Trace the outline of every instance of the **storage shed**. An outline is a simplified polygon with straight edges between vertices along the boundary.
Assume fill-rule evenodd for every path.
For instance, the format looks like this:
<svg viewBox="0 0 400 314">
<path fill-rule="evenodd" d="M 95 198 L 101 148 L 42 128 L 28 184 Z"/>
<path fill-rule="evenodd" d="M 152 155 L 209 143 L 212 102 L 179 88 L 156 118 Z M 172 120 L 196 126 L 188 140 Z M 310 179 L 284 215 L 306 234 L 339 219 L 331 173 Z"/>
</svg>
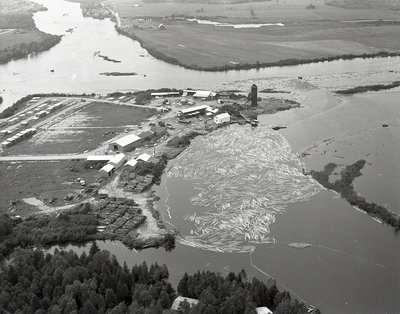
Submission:
<svg viewBox="0 0 400 314">
<path fill-rule="evenodd" d="M 257 314 L 273 314 L 273 312 L 269 309 L 266 307 L 257 307 L 256 310 Z"/>
<path fill-rule="evenodd" d="M 195 304 L 196 305 L 200 302 L 196 299 L 186 297 L 178 296 L 174 301 L 171 307 L 171 310 L 173 310 L 177 311 L 179 308 L 180 304 L 186 300 L 190 305 L 192 308 Z"/>
<path fill-rule="evenodd" d="M 132 169 L 132 170 L 136 168 L 138 161 L 136 159 L 132 159 L 128 161 L 124 166 L 127 168 Z"/>
<path fill-rule="evenodd" d="M 110 158 L 109 164 L 113 165 L 116 169 L 117 168 L 123 164 L 126 160 L 126 155 L 122 153 L 114 155 L 111 159 Z"/>
<path fill-rule="evenodd" d="M 141 138 L 134 134 L 129 134 L 131 135 L 127 135 L 109 143 L 109 148 L 114 151 L 123 152 L 127 152 L 132 150 L 139 146 L 141 141 Z"/>
<path fill-rule="evenodd" d="M 149 161 L 149 160 L 151 157 L 152 156 L 146 153 L 144 153 L 140 155 L 137 157 L 137 160 L 145 161 L 145 162 Z"/>
<path fill-rule="evenodd" d="M 220 124 L 230 122 L 230 115 L 227 113 L 223 113 L 218 115 L 217 114 L 214 118 L 214 122 L 217 124 Z"/>
<path fill-rule="evenodd" d="M 115 167 L 111 164 L 109 163 L 104 166 L 104 167 L 99 170 L 99 177 L 103 178 L 107 178 L 111 177 L 114 173 L 115 171 Z"/>
</svg>

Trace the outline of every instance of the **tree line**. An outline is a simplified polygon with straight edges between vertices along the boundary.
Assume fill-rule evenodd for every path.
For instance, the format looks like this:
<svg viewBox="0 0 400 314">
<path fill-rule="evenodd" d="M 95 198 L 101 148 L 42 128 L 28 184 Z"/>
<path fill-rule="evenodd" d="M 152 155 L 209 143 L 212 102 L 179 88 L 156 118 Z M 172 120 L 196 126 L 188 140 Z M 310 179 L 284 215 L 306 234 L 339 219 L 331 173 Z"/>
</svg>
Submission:
<svg viewBox="0 0 400 314">
<path fill-rule="evenodd" d="M 311 171 L 311 176 L 326 188 L 333 190 L 337 192 L 352 205 L 357 207 L 374 217 L 376 217 L 382 221 L 398 230 L 400 229 L 400 215 L 396 214 L 385 207 L 373 202 L 367 202 L 365 198 L 358 194 L 354 189 L 353 182 L 355 178 L 362 175 L 360 171 L 364 166 L 366 162 L 365 160 L 360 160 L 352 164 L 347 166 L 340 172 L 341 178 L 332 183 L 329 181 L 329 177 L 337 167 L 335 163 L 330 163 L 325 166 L 323 171 Z"/>
<path fill-rule="evenodd" d="M 31 53 L 36 52 L 41 52 L 49 49 L 61 41 L 61 36 L 42 33 L 41 32 L 43 39 L 39 42 L 34 41 L 30 42 L 24 42 L 14 46 L 6 48 L 0 51 L 0 64 L 5 63 L 13 59 L 22 58 L 27 56 Z"/>
<path fill-rule="evenodd" d="M 126 262 L 121 266 L 115 257 L 106 251 L 100 251 L 95 242 L 91 246 L 89 252 L 79 256 L 72 251 L 67 252 L 55 249 L 54 254 L 44 254 L 42 250 L 16 249 L 10 257 L 8 263 L 3 263 L 0 267 L 0 310 L 15 313 L 41 314 L 46 313 L 86 313 L 106 313 L 165 314 L 174 313 L 170 308 L 178 293 L 184 296 L 197 298 L 200 302 L 192 308 L 181 305 L 184 313 L 255 313 L 256 306 L 267 306 L 276 313 L 307 313 L 305 305 L 291 298 L 289 293 L 279 291 L 274 281 L 270 280 L 267 285 L 256 279 L 248 280 L 244 270 L 238 274 L 230 273 L 225 277 L 213 272 L 199 272 L 190 276 L 185 273 L 179 283 L 177 293 L 168 280 L 169 274 L 167 266 L 154 263 L 149 268 L 145 262 L 128 269 Z"/>
</svg>

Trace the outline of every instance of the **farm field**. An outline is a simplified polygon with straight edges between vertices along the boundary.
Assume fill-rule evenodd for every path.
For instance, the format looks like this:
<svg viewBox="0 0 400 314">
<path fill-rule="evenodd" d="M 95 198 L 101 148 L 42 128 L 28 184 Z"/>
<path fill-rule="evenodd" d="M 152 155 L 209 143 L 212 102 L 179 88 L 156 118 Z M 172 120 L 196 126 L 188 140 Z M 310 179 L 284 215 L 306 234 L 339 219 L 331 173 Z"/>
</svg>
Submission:
<svg viewBox="0 0 400 314">
<path fill-rule="evenodd" d="M 320 1 L 315 2 L 315 9 L 307 9 L 303 2 L 293 0 L 277 5 L 273 2 L 261 2 L 221 5 L 200 4 L 144 3 L 137 7 L 125 1 L 118 1 L 115 8 L 121 19 L 121 25 L 118 29 L 120 33 L 139 41 L 152 55 L 165 61 L 189 68 L 211 70 L 222 70 L 234 68 L 269 66 L 281 62 L 293 64 L 343 56 L 375 55 L 381 52 L 400 53 L 400 42 L 397 37 L 400 27 L 400 16 L 391 10 L 354 9 L 350 10 L 326 5 Z M 247 24 L 272 24 L 259 27 L 255 25 L 250 28 Z"/>
<path fill-rule="evenodd" d="M 12 0 L 2 0 L 0 4 L 0 64 L 5 63 L 13 59 L 25 57 L 32 52 L 40 52 L 49 49 L 60 41 L 61 37 L 54 35 L 47 34 L 38 30 L 32 17 L 32 14 L 38 11 L 45 10 L 43 6 L 24 0 L 10 1 Z"/>
</svg>

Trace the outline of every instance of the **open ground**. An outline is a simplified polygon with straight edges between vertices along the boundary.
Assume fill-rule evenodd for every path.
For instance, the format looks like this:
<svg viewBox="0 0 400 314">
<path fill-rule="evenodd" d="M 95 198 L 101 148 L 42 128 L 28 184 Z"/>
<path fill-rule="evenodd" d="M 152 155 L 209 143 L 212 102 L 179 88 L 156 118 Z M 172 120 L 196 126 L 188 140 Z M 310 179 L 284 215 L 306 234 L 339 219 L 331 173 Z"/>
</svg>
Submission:
<svg viewBox="0 0 400 314">
<path fill-rule="evenodd" d="M 294 0 L 283 3 L 269 2 L 259 2 L 232 4 L 216 4 L 188 3 L 184 5 L 180 3 L 143 3 L 137 6 L 127 1 L 121 0 L 115 3 L 114 10 L 118 12 L 121 20 L 121 26 L 117 28 L 119 32 L 139 41 L 154 57 L 189 68 L 208 70 L 219 70 L 265 66 L 277 64 L 292 64 L 332 58 L 337 58 L 341 56 L 352 57 L 366 55 L 372 56 L 381 52 L 396 54 L 400 52 L 400 42 L 397 35 L 400 29 L 400 17 L 391 9 L 346 9 L 327 5 L 322 1 L 314 1 L 315 9 L 307 9 L 303 1 Z M 282 23 L 278 25 L 242 28 L 241 24 L 264 24 L 266 23 Z M 189 18 L 221 23 L 226 25 L 201 24 L 194 20 L 188 21 Z M 234 23 L 239 29 L 225 24 Z"/>
</svg>

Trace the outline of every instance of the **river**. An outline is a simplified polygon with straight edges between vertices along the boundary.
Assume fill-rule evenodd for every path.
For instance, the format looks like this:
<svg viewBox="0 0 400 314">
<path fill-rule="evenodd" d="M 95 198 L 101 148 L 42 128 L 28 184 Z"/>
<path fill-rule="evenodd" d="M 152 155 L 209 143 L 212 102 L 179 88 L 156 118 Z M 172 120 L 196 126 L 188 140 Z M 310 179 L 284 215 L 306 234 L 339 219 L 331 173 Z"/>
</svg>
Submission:
<svg viewBox="0 0 400 314">
<path fill-rule="evenodd" d="M 307 190 L 294 202 L 287 201 L 266 213 L 271 219 L 263 223 L 274 240 L 257 243 L 240 253 L 202 249 L 179 243 L 173 252 L 167 253 L 162 249 L 150 249 L 139 252 L 130 251 L 118 243 L 107 242 L 99 244 L 101 248 L 110 250 L 121 262 L 126 261 L 130 266 L 141 261 L 167 263 L 174 285 L 185 271 L 210 270 L 226 273 L 243 269 L 249 274 L 260 278 L 275 277 L 281 285 L 300 298 L 319 307 L 325 313 L 400 313 L 400 253 L 398 249 L 399 234 L 353 208 L 333 193 L 322 189 L 319 191 Z M 338 80 L 336 75 L 356 73 L 365 79 L 376 73 L 400 72 L 400 58 L 361 59 L 257 70 L 211 73 L 184 69 L 153 58 L 136 42 L 117 33 L 112 22 L 108 20 L 101 21 L 83 17 L 78 4 L 59 0 L 34 0 L 50 9 L 45 12 L 38 12 L 33 16 L 39 29 L 48 33 L 64 35 L 60 43 L 48 51 L 0 66 L 1 93 L 5 100 L 0 109 L 4 109 L 18 99 L 28 94 L 41 92 L 102 93 L 164 87 L 215 89 L 229 83 L 248 79 L 313 77 L 324 76 L 323 84 L 331 86 Z M 260 131 L 273 144 L 279 142 L 284 150 L 285 164 L 269 164 L 283 166 L 270 171 L 271 178 L 276 181 L 279 174 L 286 170 L 299 176 L 295 181 L 285 180 L 289 191 L 303 180 L 299 173 L 302 162 L 309 169 L 320 169 L 329 161 L 346 164 L 365 158 L 368 162 L 361 177 L 356 179 L 356 189 L 368 199 L 382 204 L 386 203 L 394 210 L 400 207 L 400 200 L 398 196 L 400 172 L 397 163 L 400 158 L 399 142 L 400 112 L 398 108 L 399 91 L 366 94 L 342 98 L 335 96 L 323 89 L 312 89 L 302 92 L 307 104 L 300 108 L 260 118 Z M 181 229 L 183 238 L 193 235 L 194 224 L 182 217 L 202 212 L 202 207 L 194 204 L 193 199 L 207 183 L 205 179 L 193 176 L 185 178 L 175 171 L 175 175 L 165 174 L 160 185 L 154 188 L 160 199 L 156 204 L 167 222 Z M 202 139 L 198 138 L 187 152 L 170 163 L 178 168 L 201 155 Z M 136 72 L 138 76 L 122 77 L 109 77 L 98 74 L 103 72 Z M 304 250 L 287 247 L 290 242 L 309 242 L 313 246 Z M 279 141 L 269 128 L 276 124 L 288 127 L 279 131 Z M 301 162 L 289 151 L 310 153 Z M 109 62 L 95 55 L 97 51 L 121 63 Z M 281 195 L 286 189 L 269 189 L 264 185 L 269 194 Z M 383 128 L 384 123 L 390 127 Z"/>
<path fill-rule="evenodd" d="M 232 71 L 214 73 L 189 70 L 163 62 L 152 57 L 145 50 L 140 47 L 139 43 L 117 33 L 114 28 L 114 23 L 109 20 L 99 20 L 83 17 L 79 4 L 60 0 L 34 0 L 45 6 L 49 10 L 34 14 L 34 19 L 37 26 L 41 31 L 52 34 L 63 35 L 61 42 L 49 50 L 23 59 L 19 59 L 0 66 L 0 91 L 5 101 L 0 106 L 0 110 L 10 106 L 14 102 L 27 94 L 44 92 L 97 93 L 103 94 L 116 91 L 129 91 L 163 87 L 215 89 L 222 84 L 244 79 L 270 77 L 295 77 L 299 76 L 353 72 L 366 73 L 377 71 L 400 69 L 400 57 L 394 58 L 381 58 L 365 60 L 339 61 L 288 67 L 276 67 L 258 70 Z M 136 72 L 136 76 L 122 76 L 118 77 L 99 75 L 104 72 Z M 101 54 L 122 62 L 118 63 L 107 61 L 95 55 L 99 50 Z M 72 29 L 72 33 L 67 31 Z"/>
</svg>

